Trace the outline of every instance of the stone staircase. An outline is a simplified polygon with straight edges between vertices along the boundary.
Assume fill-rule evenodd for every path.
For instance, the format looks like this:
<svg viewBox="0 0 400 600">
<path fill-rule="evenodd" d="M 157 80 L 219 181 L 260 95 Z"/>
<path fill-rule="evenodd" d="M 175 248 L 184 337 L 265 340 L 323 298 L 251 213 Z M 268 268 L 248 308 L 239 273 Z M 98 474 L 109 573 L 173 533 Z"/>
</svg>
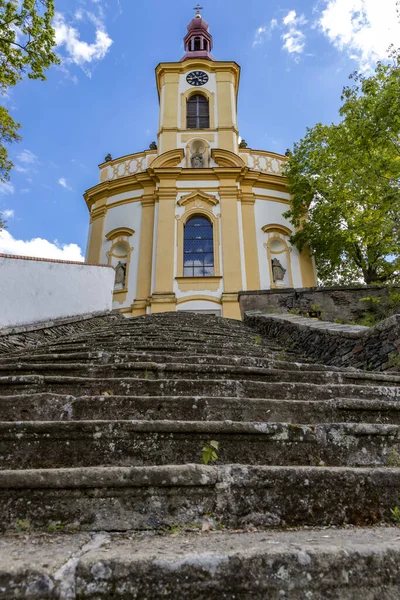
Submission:
<svg viewBox="0 0 400 600">
<path fill-rule="evenodd" d="M 392 525 L 400 519 L 400 377 L 313 364 L 239 322 L 194 313 L 167 313 L 128 320 L 103 317 L 97 326 L 0 356 L 0 562 L 0 598 L 82 598 L 175 598 L 179 592 L 185 598 L 383 599 L 400 598 L 400 577 L 398 569 L 400 531 Z M 215 465 L 201 464 L 203 446 L 213 440 L 219 442 L 218 459 Z"/>
</svg>

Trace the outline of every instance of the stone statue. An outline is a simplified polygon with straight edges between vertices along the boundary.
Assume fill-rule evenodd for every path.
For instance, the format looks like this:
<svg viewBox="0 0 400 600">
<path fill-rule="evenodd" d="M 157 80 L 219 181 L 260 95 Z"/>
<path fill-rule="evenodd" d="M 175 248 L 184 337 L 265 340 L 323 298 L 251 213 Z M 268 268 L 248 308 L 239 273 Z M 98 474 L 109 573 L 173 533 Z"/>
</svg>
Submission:
<svg viewBox="0 0 400 600">
<path fill-rule="evenodd" d="M 151 150 L 157 150 L 157 146 L 156 141 L 155 143 L 154 141 L 150 143 L 149 148 Z"/>
<path fill-rule="evenodd" d="M 125 287 L 126 273 L 126 263 L 122 263 L 120 260 L 115 268 L 115 287 L 119 287 L 117 288 L 122 289 Z"/>
<path fill-rule="evenodd" d="M 246 141 L 247 140 L 242 139 L 239 145 L 239 148 L 243 149 L 248 147 L 248 145 Z"/>
<path fill-rule="evenodd" d="M 286 271 L 286 269 L 285 269 L 277 258 L 273 258 L 275 259 L 272 259 L 272 268 L 273 280 L 275 284 L 283 281 Z"/>
<path fill-rule="evenodd" d="M 110 153 L 108 154 L 107 154 L 104 160 L 106 161 L 104 162 L 108 162 L 112 161 L 112 157 Z"/>
<path fill-rule="evenodd" d="M 204 157 L 202 153 L 198 150 L 196 150 L 193 154 L 191 158 L 191 164 L 192 168 L 203 168 L 204 164 Z"/>
</svg>

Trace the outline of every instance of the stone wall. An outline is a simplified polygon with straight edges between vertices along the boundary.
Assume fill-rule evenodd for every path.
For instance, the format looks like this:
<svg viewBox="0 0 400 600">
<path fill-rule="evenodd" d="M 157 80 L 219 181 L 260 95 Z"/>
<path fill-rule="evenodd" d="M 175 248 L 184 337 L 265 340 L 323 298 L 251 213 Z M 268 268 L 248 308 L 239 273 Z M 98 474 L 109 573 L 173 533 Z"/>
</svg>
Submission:
<svg viewBox="0 0 400 600">
<path fill-rule="evenodd" d="M 400 315 L 395 315 L 370 328 L 361 326 L 341 325 L 298 316 L 290 314 L 264 314 L 257 311 L 247 311 L 244 317 L 244 321 L 260 333 L 270 338 L 276 338 L 280 343 L 298 351 L 317 362 L 340 367 L 352 367 L 375 371 L 400 371 Z"/>
<path fill-rule="evenodd" d="M 33 348 L 42 344 L 51 343 L 67 336 L 98 329 L 109 325 L 116 320 L 122 320 L 125 318 L 118 312 L 104 312 L 78 316 L 66 319 L 60 319 L 23 326 L 0 329 L 0 354 L 21 350 L 31 347 Z"/>
<path fill-rule="evenodd" d="M 374 286 L 307 288 L 297 288 L 240 292 L 239 298 L 242 316 L 249 310 L 259 310 L 266 313 L 286 313 L 290 310 L 299 311 L 303 316 L 320 317 L 328 321 L 339 319 L 345 321 L 350 321 L 362 318 L 368 311 L 368 303 L 361 300 L 366 297 L 383 298 L 388 298 L 388 288 L 384 286 Z M 397 291 L 400 293 L 400 286 Z"/>
</svg>

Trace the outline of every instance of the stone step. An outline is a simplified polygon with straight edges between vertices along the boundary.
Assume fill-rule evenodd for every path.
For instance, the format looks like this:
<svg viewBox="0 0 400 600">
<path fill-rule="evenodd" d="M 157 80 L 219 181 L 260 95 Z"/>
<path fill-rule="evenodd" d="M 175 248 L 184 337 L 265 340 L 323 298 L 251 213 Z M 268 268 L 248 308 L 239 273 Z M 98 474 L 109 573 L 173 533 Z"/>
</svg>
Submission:
<svg viewBox="0 0 400 600">
<path fill-rule="evenodd" d="M 214 467 L 184 465 L 114 468 L 89 468 L 0 471 L 0 526 L 3 531 L 26 529 L 100 531 L 157 530 L 185 526 L 196 526 L 208 519 L 220 528 L 256 527 L 341 526 L 345 524 L 368 525 L 393 521 L 393 510 L 399 505 L 400 489 L 400 469 L 313 467 L 273 467 L 242 465 L 230 465 Z M 400 529 L 396 537 L 400 540 Z"/>
<path fill-rule="evenodd" d="M 194 600 L 230 600 L 235 599 L 278 600 L 397 600 L 400 583 L 398 529 L 394 527 L 323 529 L 300 531 L 216 531 L 200 534 L 189 527 L 175 534 L 113 533 L 81 533 L 25 536 L 8 535 L 0 541 L 1 580 L 0 599 L 61 600 L 76 598 L 83 600 L 111 600 L 180 598 Z"/>
<path fill-rule="evenodd" d="M 394 401 L 400 399 L 400 387 L 384 385 L 317 384 L 294 381 L 284 382 L 278 376 L 275 382 L 221 379 L 176 379 L 102 378 L 32 375 L 14 375 L 16 376 L 0 377 L 0 396 L 25 393 L 43 393 L 66 394 L 77 396 L 108 396 L 117 395 L 140 396 L 200 396 L 252 398 L 319 400 L 355 397 L 361 399 L 385 399 Z M 286 380 L 290 378 L 290 373 L 285 373 Z"/>
<path fill-rule="evenodd" d="M 391 424 L 342 423 L 305 425 L 281 423 L 252 422 L 211 421 L 65 421 L 0 423 L 0 469 L 27 469 L 99 466 L 140 466 L 182 464 L 200 462 L 204 444 L 215 439 L 219 444 L 218 461 L 222 464 L 279 465 L 380 466 L 390 465 L 394 457 L 399 461 L 400 426 Z"/>
<path fill-rule="evenodd" d="M 21 421 L 54 421 L 113 420 L 116 415 L 122 420 L 222 421 L 226 420 L 239 421 L 281 422 L 300 424 L 363 422 L 367 423 L 400 424 L 400 401 L 350 398 L 323 400 L 299 400 L 244 398 L 225 398 L 190 396 L 153 397 L 145 396 L 109 396 L 77 397 L 44 393 L 12 396 L 3 396 L 0 401 L 0 421 L 16 422 Z"/>
<path fill-rule="evenodd" d="M 107 343 L 102 343 L 88 342 L 84 340 L 71 340 L 56 345 L 46 346 L 47 353 L 62 353 L 85 351 L 95 351 L 102 350 L 107 352 L 134 351 L 167 352 L 182 352 L 200 354 L 213 354 L 231 356 L 253 356 L 270 357 L 275 354 L 279 354 L 283 351 L 278 347 L 276 350 L 260 345 L 253 346 L 248 344 L 242 344 L 227 342 L 224 344 L 219 344 L 215 343 L 205 344 L 199 341 L 184 344 L 180 341 L 173 343 L 170 338 L 168 340 L 162 341 L 149 340 L 145 341 L 132 340 L 122 341 L 111 340 Z M 285 349 L 285 356 L 298 358 L 299 354 Z"/>
<path fill-rule="evenodd" d="M 245 366 L 205 364 L 190 364 L 141 362 L 108 364 L 62 363 L 57 362 L 40 364 L 36 363 L 19 363 L 13 366 L 9 365 L 0 365 L 0 378 L 8 377 L 21 374 L 33 375 L 38 374 L 50 377 L 66 374 L 94 378 L 98 376 L 113 379 L 128 378 L 153 379 L 185 379 L 198 380 L 214 379 L 245 380 L 292 383 L 300 382 L 330 385 L 335 384 L 370 385 L 384 385 L 390 387 L 397 387 L 400 393 L 400 376 L 351 371 L 325 371 L 279 370 Z"/>
<path fill-rule="evenodd" d="M 182 364 L 203 364 L 244 366 L 295 371 L 326 371 L 347 372 L 350 370 L 337 367 L 330 367 L 320 364 L 301 362 L 290 362 L 282 358 L 285 354 L 281 353 L 282 359 L 275 359 L 273 353 L 268 358 L 261 356 L 223 356 L 215 354 L 195 354 L 189 355 L 185 352 L 164 353 L 140 352 L 128 352 L 84 351 L 86 352 L 40 353 L 26 353 L 17 357 L 20 362 L 25 362 L 42 364 L 57 363 L 63 365 L 69 365 L 74 362 L 93 366 L 103 364 L 109 364 L 143 362 Z M 0 365 L 9 365 L 16 366 L 16 357 L 12 355 L 7 357 L 0 357 Z"/>
</svg>

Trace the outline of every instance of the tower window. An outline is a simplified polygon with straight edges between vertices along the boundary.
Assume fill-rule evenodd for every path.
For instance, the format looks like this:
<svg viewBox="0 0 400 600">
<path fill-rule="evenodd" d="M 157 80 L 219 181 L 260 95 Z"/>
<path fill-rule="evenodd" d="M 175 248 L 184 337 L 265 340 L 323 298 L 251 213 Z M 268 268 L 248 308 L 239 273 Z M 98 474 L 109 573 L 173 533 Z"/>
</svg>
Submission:
<svg viewBox="0 0 400 600">
<path fill-rule="evenodd" d="M 201 39 L 199 37 L 195 37 L 197 38 L 194 38 L 194 51 L 200 51 L 201 49 Z"/>
<path fill-rule="evenodd" d="M 204 217 L 196 216 L 189 219 L 186 224 L 184 230 L 184 277 L 205 277 L 214 275 L 214 253 L 213 230 L 212 224 Z"/>
<path fill-rule="evenodd" d="M 209 128 L 209 104 L 208 100 L 205 96 L 197 94 L 190 97 L 187 102 L 187 129 L 204 129 Z"/>
</svg>

